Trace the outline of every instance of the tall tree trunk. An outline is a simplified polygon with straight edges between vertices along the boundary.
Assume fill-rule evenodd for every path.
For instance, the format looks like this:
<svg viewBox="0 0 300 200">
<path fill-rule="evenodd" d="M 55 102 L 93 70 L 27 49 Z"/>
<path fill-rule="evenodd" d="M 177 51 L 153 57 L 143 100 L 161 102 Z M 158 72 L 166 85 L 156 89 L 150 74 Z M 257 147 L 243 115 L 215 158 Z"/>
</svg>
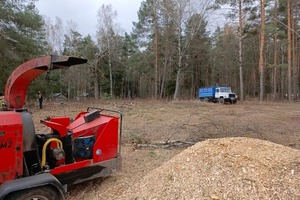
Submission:
<svg viewBox="0 0 300 200">
<path fill-rule="evenodd" d="M 157 99 L 158 95 L 158 25 L 156 13 L 155 8 L 154 11 L 154 27 L 155 31 L 154 29 L 155 35 L 155 99 Z"/>
<path fill-rule="evenodd" d="M 160 99 L 162 99 L 165 93 L 165 89 L 167 73 L 167 69 L 169 68 L 170 64 L 171 57 L 170 53 L 171 51 L 169 35 L 171 34 L 169 28 L 167 28 L 166 31 L 165 36 L 162 38 L 164 42 L 164 47 L 163 68 L 161 74 L 160 91 Z M 168 14 L 167 16 L 166 14 L 166 22 L 168 22 L 169 18 Z"/>
<path fill-rule="evenodd" d="M 297 37 L 295 31 L 291 31 L 292 37 L 292 62 L 293 80 L 293 95 L 294 99 L 298 98 L 299 88 L 298 83 L 299 85 L 299 80 L 298 82 L 299 76 L 299 72 L 297 64 Z M 295 8 L 290 12 L 293 13 L 295 13 L 296 17 L 295 15 L 295 19 L 297 19 L 297 8 L 295 2 L 292 2 L 291 4 L 291 8 Z M 292 13 L 291 19 L 292 17 L 291 22 L 292 30 L 297 30 L 296 25 L 296 23 L 294 19 L 293 20 L 293 15 Z M 293 10 L 295 9 L 295 12 Z"/>
<path fill-rule="evenodd" d="M 94 96 L 97 101 L 100 97 L 101 91 L 100 93 L 101 88 L 99 86 L 98 78 L 99 76 L 98 71 L 98 67 L 101 66 L 101 61 L 105 55 L 106 51 L 105 51 L 101 53 L 97 56 L 96 61 L 94 68 Z"/>
<path fill-rule="evenodd" d="M 112 48 L 111 41 L 110 39 L 107 39 L 108 49 L 107 48 L 108 52 L 108 63 L 109 69 L 110 85 L 110 97 L 114 96 L 113 95 L 113 81 L 112 66 L 112 53 L 111 46 Z"/>
<path fill-rule="evenodd" d="M 167 67 L 169 62 L 168 61 L 169 57 L 169 53 L 167 53 L 168 51 L 168 45 L 166 45 L 166 49 L 165 52 L 166 52 L 164 60 L 163 71 L 161 83 L 160 88 L 161 88 L 160 93 L 160 99 L 164 98 L 163 97 L 163 95 L 165 84 L 166 75 Z M 167 42 L 168 44 L 168 41 Z"/>
<path fill-rule="evenodd" d="M 110 81 L 110 97 L 114 96 L 113 95 L 113 82 L 112 67 L 112 63 L 110 53 L 109 54 L 108 63 L 109 67 L 109 71 Z"/>
<path fill-rule="evenodd" d="M 262 102 L 264 98 L 264 51 L 265 33 L 265 0 L 260 0 L 261 8 L 261 24 L 260 37 L 260 41 L 259 58 L 259 66 L 260 84 L 260 95 L 259 99 L 261 103 Z"/>
<path fill-rule="evenodd" d="M 299 94 L 300 96 L 299 91 L 299 54 L 298 47 L 299 49 L 298 44 L 298 38 L 295 34 L 295 42 L 294 40 L 295 46 L 294 50 L 295 52 L 294 61 L 294 65 L 297 73 L 296 74 L 296 89 L 297 99 L 298 101 L 300 97 Z M 298 18 L 298 16 L 295 17 Z M 296 15 L 298 15 L 297 13 Z"/>
<path fill-rule="evenodd" d="M 278 16 L 277 11 L 277 7 L 278 5 L 277 0 L 275 0 L 274 11 L 274 25 L 275 29 L 274 38 L 274 62 L 273 79 L 273 96 L 274 100 L 276 100 L 277 92 L 277 74 L 278 58 L 278 44 L 277 40 L 278 36 L 277 29 L 277 20 Z"/>
<path fill-rule="evenodd" d="M 257 74 L 256 70 L 253 70 L 252 75 L 253 73 L 252 77 L 253 81 L 252 80 L 253 84 L 253 96 L 256 97 L 258 91 L 257 90 Z"/>
<path fill-rule="evenodd" d="M 182 58 L 183 54 L 182 56 L 181 45 L 182 45 L 181 42 L 182 42 L 181 39 L 181 28 L 178 33 L 178 48 L 177 46 L 178 50 L 178 66 L 176 78 L 176 83 L 174 95 L 173 99 L 176 100 L 178 99 L 180 87 L 180 81 L 182 62 Z"/>
<path fill-rule="evenodd" d="M 62 71 L 63 70 L 59 69 L 59 81 L 60 89 L 60 93 L 63 94 L 62 83 Z"/>
<path fill-rule="evenodd" d="M 98 100 L 99 98 L 99 90 L 98 75 L 98 66 L 99 60 L 98 57 L 95 65 L 94 68 L 94 96 L 95 100 Z"/>
<path fill-rule="evenodd" d="M 68 89 L 67 87 L 68 95 L 68 99 L 71 99 L 71 68 L 69 68 L 68 71 Z"/>
<path fill-rule="evenodd" d="M 291 78 L 292 58 L 291 36 L 291 28 L 292 30 L 291 23 L 292 20 L 291 15 L 291 4 L 290 0 L 287 0 L 287 6 L 288 24 L 288 42 L 287 56 L 288 70 L 288 100 L 291 101 L 292 99 L 291 92 L 292 94 L 291 85 Z"/>
<path fill-rule="evenodd" d="M 286 92 L 285 87 L 285 83 L 284 85 L 285 79 L 285 69 L 283 68 L 281 68 L 281 90 L 280 97 L 282 101 L 285 95 L 285 90 Z M 281 62 L 282 66 L 283 66 L 285 62 L 284 57 L 285 59 L 285 55 L 284 48 L 282 48 L 281 51 Z"/>
<path fill-rule="evenodd" d="M 173 99 L 176 100 L 178 100 L 179 91 L 180 83 L 181 70 L 182 69 L 178 68 L 176 76 L 176 83 L 174 97 Z"/>
<path fill-rule="evenodd" d="M 242 17 L 242 0 L 239 0 L 239 69 L 240 75 L 239 73 L 240 81 L 240 100 L 244 101 L 244 88 L 243 71 L 243 31 L 242 24 L 243 26 Z"/>
</svg>

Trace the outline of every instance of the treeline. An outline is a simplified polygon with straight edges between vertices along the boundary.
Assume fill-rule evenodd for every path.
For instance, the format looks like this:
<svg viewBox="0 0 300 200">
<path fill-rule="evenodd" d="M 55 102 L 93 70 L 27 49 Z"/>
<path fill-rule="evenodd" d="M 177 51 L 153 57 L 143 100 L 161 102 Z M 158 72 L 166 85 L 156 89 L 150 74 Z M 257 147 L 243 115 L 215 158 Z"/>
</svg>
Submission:
<svg viewBox="0 0 300 200">
<path fill-rule="evenodd" d="M 300 2 L 293 0 L 152 0 L 143 0 L 138 13 L 138 21 L 133 23 L 132 32 L 123 34 L 117 20 L 117 14 L 110 5 L 104 5 L 99 8 L 97 16 L 98 22 L 96 37 L 84 36 L 78 32 L 76 22 L 68 21 L 66 25 L 58 16 L 53 22 L 50 18 L 40 16 L 34 4 L 34 0 L 11 1 L 5 0 L 0 2 L 0 65 L 1 69 L 0 80 L 0 90 L 4 90 L 6 80 L 15 67 L 28 60 L 45 55 L 54 54 L 83 57 L 89 59 L 88 64 L 71 68 L 67 70 L 54 71 L 48 76 L 41 77 L 32 83 L 28 91 L 29 96 L 34 95 L 38 89 L 49 95 L 55 93 L 61 93 L 71 99 L 86 96 L 97 99 L 102 98 L 186 99 L 196 99 L 198 88 L 217 84 L 231 87 L 242 98 L 258 98 L 262 101 L 267 100 L 299 99 L 299 57 L 298 53 L 299 41 L 299 12 Z M 227 18 L 227 23 L 223 27 L 212 28 L 217 22 L 221 21 L 223 15 Z"/>
</svg>

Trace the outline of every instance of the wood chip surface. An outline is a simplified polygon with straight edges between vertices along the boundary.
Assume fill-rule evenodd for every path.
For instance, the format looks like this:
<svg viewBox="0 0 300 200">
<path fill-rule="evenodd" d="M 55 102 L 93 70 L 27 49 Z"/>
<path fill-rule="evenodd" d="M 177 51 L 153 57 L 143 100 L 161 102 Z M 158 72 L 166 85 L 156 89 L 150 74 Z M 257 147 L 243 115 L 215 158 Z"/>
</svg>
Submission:
<svg viewBox="0 0 300 200">
<path fill-rule="evenodd" d="M 146 175 L 140 180 L 126 190 L 118 199 L 146 200 L 173 199 L 216 199 L 296 199 L 300 199 L 300 151 L 295 149 L 262 140 L 238 137 L 239 138 L 210 139 L 196 144 L 188 148 L 170 160 Z"/>
</svg>

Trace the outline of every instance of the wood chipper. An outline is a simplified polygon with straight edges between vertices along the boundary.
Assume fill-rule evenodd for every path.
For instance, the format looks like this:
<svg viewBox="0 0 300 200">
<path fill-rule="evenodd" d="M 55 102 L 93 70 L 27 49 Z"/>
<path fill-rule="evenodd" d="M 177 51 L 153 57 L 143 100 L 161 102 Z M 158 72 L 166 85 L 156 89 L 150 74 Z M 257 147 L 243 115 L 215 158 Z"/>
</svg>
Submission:
<svg viewBox="0 0 300 200">
<path fill-rule="evenodd" d="M 72 121 L 70 117 L 50 117 L 40 121 L 43 125 L 49 127 L 50 133 L 36 133 L 31 113 L 23 107 L 25 103 L 26 92 L 28 87 L 33 80 L 44 72 L 68 67 L 79 64 L 85 64 L 87 60 L 79 58 L 64 56 L 51 55 L 28 61 L 15 69 L 7 81 L 5 89 L 5 97 L 7 104 L 5 112 L 0 110 L 0 199 L 9 200 L 39 199 L 48 200 L 58 200 L 65 199 L 68 186 L 100 177 L 107 176 L 115 171 L 120 170 L 121 165 L 120 148 L 121 144 L 122 120 L 122 114 L 117 111 L 109 110 L 98 108 L 88 108 L 87 111 L 80 112 Z"/>
</svg>

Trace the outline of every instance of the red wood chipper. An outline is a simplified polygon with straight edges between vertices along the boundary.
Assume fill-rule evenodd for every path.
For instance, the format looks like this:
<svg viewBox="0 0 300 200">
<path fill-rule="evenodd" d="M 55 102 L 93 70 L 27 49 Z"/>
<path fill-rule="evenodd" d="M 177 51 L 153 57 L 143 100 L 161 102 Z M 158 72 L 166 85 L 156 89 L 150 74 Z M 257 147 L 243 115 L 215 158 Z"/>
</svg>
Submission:
<svg viewBox="0 0 300 200">
<path fill-rule="evenodd" d="M 80 112 L 72 121 L 70 117 L 49 117 L 45 120 L 41 120 L 41 123 L 50 128 L 51 133 L 36 133 L 31 113 L 23 107 L 25 102 L 26 92 L 28 87 L 33 80 L 44 72 L 69 67 L 73 65 L 84 64 L 87 60 L 79 58 L 64 56 L 51 55 L 28 61 L 15 69 L 7 81 L 5 89 L 5 97 L 7 104 L 6 110 L 0 112 L 0 199 L 9 200 L 37 199 L 50 200 L 60 200 L 65 199 L 68 186 L 100 177 L 107 176 L 115 171 L 120 170 L 121 165 L 120 148 L 120 144 L 122 128 L 122 114 L 117 111 L 98 108 L 88 108 L 87 111 Z"/>
</svg>

